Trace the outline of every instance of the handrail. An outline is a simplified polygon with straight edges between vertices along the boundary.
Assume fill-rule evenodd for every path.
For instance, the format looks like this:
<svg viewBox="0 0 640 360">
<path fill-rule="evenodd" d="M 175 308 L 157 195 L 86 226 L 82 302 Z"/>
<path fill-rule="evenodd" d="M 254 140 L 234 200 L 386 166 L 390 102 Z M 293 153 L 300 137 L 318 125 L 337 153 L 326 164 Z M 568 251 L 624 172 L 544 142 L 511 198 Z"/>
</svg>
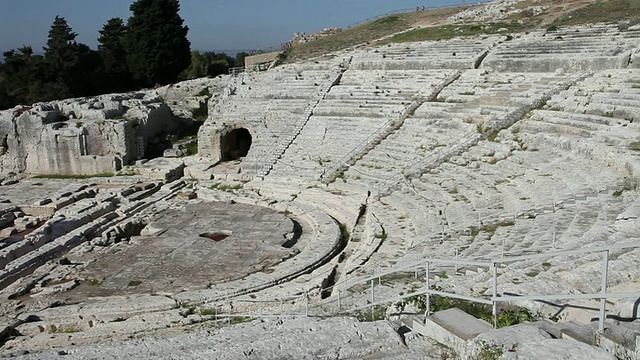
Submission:
<svg viewBox="0 0 640 360">
<path fill-rule="evenodd" d="M 391 297 L 376 301 L 374 297 L 375 280 L 380 281 L 382 277 L 401 271 L 401 269 L 380 273 L 351 283 L 350 287 L 367 283 L 371 283 L 371 301 L 364 305 L 354 306 L 345 311 L 350 312 L 368 308 L 385 304 L 420 295 L 427 295 L 426 300 L 427 309 L 430 309 L 430 295 L 437 295 L 492 305 L 492 313 L 495 327 L 497 323 L 497 303 L 515 301 L 538 301 L 588 299 L 600 299 L 599 331 L 603 331 L 606 314 L 606 299 L 613 298 L 640 298 L 640 292 L 611 292 L 607 290 L 607 276 L 610 251 L 615 250 L 634 248 L 640 248 L 640 242 L 631 242 L 583 249 L 559 251 L 542 254 L 519 256 L 508 258 L 494 259 L 490 261 L 473 261 L 465 259 L 447 259 L 425 258 L 413 264 L 415 266 L 425 265 L 425 276 L 426 284 L 424 288 L 410 293 Z M 600 292 L 583 294 L 548 294 L 528 295 L 498 294 L 498 275 L 497 270 L 500 264 L 525 260 L 591 253 L 599 253 L 603 253 L 602 287 Z M 488 266 L 492 269 L 493 284 L 492 295 L 488 297 L 478 297 L 459 294 L 433 289 L 429 287 L 430 264 L 455 264 Z M 281 303 L 281 315 L 286 316 L 282 311 L 282 305 L 284 301 L 290 302 L 299 305 L 298 300 L 304 299 L 304 315 L 287 315 L 292 316 L 309 316 L 309 292 L 305 292 L 303 295 L 286 297 L 278 299 L 236 299 L 232 301 L 242 301 L 260 304 L 260 313 L 252 316 L 273 316 L 273 314 L 263 314 L 263 303 L 277 302 Z M 338 309 L 337 313 L 341 313 L 341 292 L 347 289 L 338 289 L 337 297 L 333 296 L 324 301 L 314 304 L 313 309 L 320 309 L 327 305 L 337 302 Z M 338 285 L 338 283 L 331 287 L 319 289 L 321 291 L 325 291 Z M 412 267 L 412 265 L 406 265 L 402 270 Z M 357 294 L 353 294 L 350 298 L 355 298 Z M 226 315 L 230 316 L 242 316 L 240 315 Z"/>
</svg>

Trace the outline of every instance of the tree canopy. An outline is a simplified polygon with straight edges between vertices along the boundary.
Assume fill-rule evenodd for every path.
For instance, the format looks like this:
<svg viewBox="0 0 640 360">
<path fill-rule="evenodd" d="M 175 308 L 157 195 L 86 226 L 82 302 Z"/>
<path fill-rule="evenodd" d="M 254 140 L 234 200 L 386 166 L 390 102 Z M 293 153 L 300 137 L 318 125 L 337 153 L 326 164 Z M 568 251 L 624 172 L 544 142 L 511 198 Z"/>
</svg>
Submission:
<svg viewBox="0 0 640 360">
<path fill-rule="evenodd" d="M 80 97 L 112 92 L 121 92 L 173 82 L 182 79 L 227 74 L 229 67 L 242 66 L 246 53 L 240 53 L 234 58 L 222 53 L 191 51 L 187 35 L 189 30 L 179 15 L 180 5 L 178 0 L 137 0 L 130 7 L 132 14 L 126 23 L 122 18 L 110 18 L 99 31 L 97 51 L 84 44 L 77 42 L 77 35 L 64 17 L 56 16 L 49 31 L 43 56 L 36 53 L 31 46 L 24 46 L 4 53 L 4 60 L 0 65 L 0 110 L 17 105 L 73 97 Z"/>
<path fill-rule="evenodd" d="M 164 84 L 177 80 L 180 73 L 188 67 L 191 61 L 190 43 L 187 38 L 188 27 L 183 25 L 183 20 L 179 15 L 180 6 L 178 0 L 138 0 L 131 5 L 130 9 L 134 15 L 128 21 L 125 45 L 127 52 L 127 61 L 134 77 L 147 85 Z"/>
</svg>

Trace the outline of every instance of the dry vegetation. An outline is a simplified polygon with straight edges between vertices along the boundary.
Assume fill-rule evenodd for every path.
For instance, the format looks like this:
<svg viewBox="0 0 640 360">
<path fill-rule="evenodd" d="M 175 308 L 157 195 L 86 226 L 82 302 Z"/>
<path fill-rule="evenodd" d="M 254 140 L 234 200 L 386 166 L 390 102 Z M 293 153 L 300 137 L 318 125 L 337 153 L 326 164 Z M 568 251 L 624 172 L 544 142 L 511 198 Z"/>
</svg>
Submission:
<svg viewBox="0 0 640 360">
<path fill-rule="evenodd" d="M 513 9 L 523 10 L 500 21 L 477 23 L 467 22 L 452 24 L 447 21 L 453 15 L 470 7 L 464 6 L 392 15 L 350 28 L 342 32 L 314 41 L 292 47 L 284 55 L 288 63 L 313 58 L 335 51 L 365 45 L 395 42 L 419 41 L 448 39 L 453 37 L 495 33 L 499 31 L 508 32 L 519 32 L 542 28 L 555 29 L 564 26 L 598 22 L 619 23 L 622 30 L 633 24 L 640 23 L 640 0 L 612 0 L 604 1 L 582 0 L 565 1 L 561 0 L 543 0 L 539 1 L 527 0 L 513 6 Z M 531 6 L 547 6 L 547 10 L 539 14 L 527 9 Z"/>
</svg>

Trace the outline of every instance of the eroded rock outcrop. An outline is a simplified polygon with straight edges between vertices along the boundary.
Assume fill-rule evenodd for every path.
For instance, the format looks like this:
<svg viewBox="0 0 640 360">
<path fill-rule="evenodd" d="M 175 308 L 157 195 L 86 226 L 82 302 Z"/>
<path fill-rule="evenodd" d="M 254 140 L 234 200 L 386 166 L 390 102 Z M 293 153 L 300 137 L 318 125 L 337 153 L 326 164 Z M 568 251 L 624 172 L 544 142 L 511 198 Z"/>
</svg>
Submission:
<svg viewBox="0 0 640 360">
<path fill-rule="evenodd" d="M 213 84 L 222 80 L 196 79 L 150 91 L 125 94 L 111 94 L 86 98 L 70 99 L 17 107 L 0 112 L 0 173 L 60 174 L 64 175 L 113 173 L 136 160 L 161 155 L 168 135 L 179 133 L 181 128 L 190 127 L 199 111 L 205 115 L 208 100 L 219 87 Z"/>
</svg>

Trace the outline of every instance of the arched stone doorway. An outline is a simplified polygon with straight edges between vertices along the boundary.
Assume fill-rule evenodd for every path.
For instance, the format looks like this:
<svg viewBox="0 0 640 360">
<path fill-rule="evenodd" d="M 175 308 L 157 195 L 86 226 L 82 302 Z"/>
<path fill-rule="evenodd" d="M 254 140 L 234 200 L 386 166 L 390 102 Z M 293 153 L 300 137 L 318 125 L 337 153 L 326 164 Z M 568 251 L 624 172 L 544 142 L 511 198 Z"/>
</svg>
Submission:
<svg viewBox="0 0 640 360">
<path fill-rule="evenodd" d="M 252 137 L 249 131 L 244 128 L 239 128 L 233 130 L 226 134 L 221 136 L 220 140 L 221 160 L 224 161 L 229 161 L 238 159 L 247 155 L 252 143 Z"/>
</svg>

